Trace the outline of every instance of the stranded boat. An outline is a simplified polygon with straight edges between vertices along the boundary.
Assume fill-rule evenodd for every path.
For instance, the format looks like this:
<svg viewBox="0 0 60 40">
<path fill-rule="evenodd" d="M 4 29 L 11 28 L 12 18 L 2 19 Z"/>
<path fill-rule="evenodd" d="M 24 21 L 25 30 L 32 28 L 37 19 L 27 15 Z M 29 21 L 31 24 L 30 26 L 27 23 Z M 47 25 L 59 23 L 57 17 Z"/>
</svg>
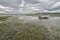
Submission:
<svg viewBox="0 0 60 40">
<path fill-rule="evenodd" d="M 39 19 L 48 19 L 49 17 L 49 15 L 41 15 L 40 14 Z"/>
</svg>

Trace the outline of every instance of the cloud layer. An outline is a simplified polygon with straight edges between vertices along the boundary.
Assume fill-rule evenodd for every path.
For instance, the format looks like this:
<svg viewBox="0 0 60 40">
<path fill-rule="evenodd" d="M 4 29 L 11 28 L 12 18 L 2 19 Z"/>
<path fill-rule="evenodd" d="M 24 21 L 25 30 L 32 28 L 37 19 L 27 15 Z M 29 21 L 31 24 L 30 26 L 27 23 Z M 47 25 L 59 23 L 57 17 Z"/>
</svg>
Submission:
<svg viewBox="0 0 60 40">
<path fill-rule="evenodd" d="M 13 13 L 11 12 L 16 13 L 26 13 L 24 12 L 29 13 L 27 12 L 31 13 L 29 12 L 33 13 L 38 12 L 39 13 L 50 12 L 48 13 L 60 12 L 60 0 L 0 0 L 0 12 L 1 10 L 4 14 L 4 11 L 6 13 L 10 13 L 8 12 Z"/>
</svg>

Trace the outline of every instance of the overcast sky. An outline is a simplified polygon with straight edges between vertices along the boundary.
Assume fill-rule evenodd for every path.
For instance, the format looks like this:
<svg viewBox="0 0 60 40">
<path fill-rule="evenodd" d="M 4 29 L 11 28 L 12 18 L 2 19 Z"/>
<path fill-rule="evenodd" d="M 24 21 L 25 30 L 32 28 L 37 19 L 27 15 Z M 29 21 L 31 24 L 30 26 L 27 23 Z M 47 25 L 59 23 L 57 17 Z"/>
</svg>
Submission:
<svg viewBox="0 0 60 40">
<path fill-rule="evenodd" d="M 24 12 L 28 13 L 32 12 L 30 13 L 35 12 L 33 13 L 37 12 L 40 13 L 44 12 L 48 12 L 55 13 L 53 12 L 57 13 L 55 12 L 60 12 L 60 0 L 0 0 L 0 13 L 10 13 L 8 12 L 13 13 L 26 13 Z"/>
</svg>

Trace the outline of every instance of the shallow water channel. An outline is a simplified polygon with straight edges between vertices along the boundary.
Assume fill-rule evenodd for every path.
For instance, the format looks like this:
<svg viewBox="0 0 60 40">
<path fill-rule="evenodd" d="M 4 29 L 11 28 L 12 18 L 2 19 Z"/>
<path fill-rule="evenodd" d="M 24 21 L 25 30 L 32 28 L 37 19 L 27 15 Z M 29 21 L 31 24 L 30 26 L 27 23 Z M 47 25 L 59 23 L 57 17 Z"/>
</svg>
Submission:
<svg viewBox="0 0 60 40">
<path fill-rule="evenodd" d="M 47 19 L 39 19 L 38 17 L 32 16 L 20 16 L 17 18 L 24 21 L 22 22 L 24 22 L 28 23 L 26 22 L 30 23 L 34 23 L 38 24 L 36 23 L 40 24 L 39 23 L 43 25 L 50 26 L 51 25 L 56 26 L 60 26 L 60 17 L 50 17 Z"/>
</svg>

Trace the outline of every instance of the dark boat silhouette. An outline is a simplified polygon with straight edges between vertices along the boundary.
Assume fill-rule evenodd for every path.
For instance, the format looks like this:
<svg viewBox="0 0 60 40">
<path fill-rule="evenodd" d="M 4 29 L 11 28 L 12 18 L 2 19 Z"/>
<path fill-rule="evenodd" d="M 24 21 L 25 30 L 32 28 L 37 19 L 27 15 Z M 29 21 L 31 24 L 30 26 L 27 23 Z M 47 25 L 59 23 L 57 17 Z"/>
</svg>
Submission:
<svg viewBox="0 0 60 40">
<path fill-rule="evenodd" d="M 49 15 L 41 15 L 40 14 L 39 19 L 48 19 L 49 17 Z"/>
</svg>

